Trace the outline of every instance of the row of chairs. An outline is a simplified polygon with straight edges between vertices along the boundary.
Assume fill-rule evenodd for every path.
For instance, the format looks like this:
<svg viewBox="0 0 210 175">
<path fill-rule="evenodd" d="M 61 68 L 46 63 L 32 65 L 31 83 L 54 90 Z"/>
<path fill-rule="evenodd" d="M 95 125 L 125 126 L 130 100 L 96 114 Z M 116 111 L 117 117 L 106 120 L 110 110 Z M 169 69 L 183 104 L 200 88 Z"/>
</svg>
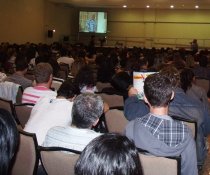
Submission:
<svg viewBox="0 0 210 175">
<path fill-rule="evenodd" d="M 44 147 L 38 146 L 35 134 L 28 133 L 20 130 L 20 143 L 18 151 L 14 161 L 14 164 L 12 168 L 12 175 L 36 175 L 38 168 L 39 164 L 39 160 L 41 160 L 42 165 L 45 171 L 48 175 L 65 175 L 74 174 L 74 166 L 81 152 L 69 149 L 58 147 Z M 181 156 L 173 157 L 160 157 L 149 155 L 142 150 L 139 150 L 139 157 L 141 162 L 144 175 L 149 175 L 153 174 L 160 175 L 180 175 L 181 169 Z"/>
<path fill-rule="evenodd" d="M 126 126 L 129 121 L 125 118 L 123 111 L 120 109 L 123 109 L 123 107 L 118 107 L 118 109 L 114 108 L 110 108 L 110 110 L 105 113 L 104 116 L 105 124 L 108 131 L 109 132 L 113 132 L 123 134 Z M 172 116 L 172 117 L 174 120 L 183 121 L 189 128 L 192 132 L 192 135 L 195 140 L 196 140 L 197 134 L 197 122 L 193 120 L 184 119 L 177 116 Z"/>
<path fill-rule="evenodd" d="M 30 116 L 31 111 L 33 106 L 35 105 L 30 103 L 25 103 L 21 104 L 23 103 L 18 104 L 18 103 L 13 104 L 11 100 L 7 100 L 2 98 L 0 98 L 0 107 L 7 110 L 8 111 L 9 111 L 14 118 L 15 120 L 18 125 L 22 125 L 21 126 L 23 129 Z"/>
<path fill-rule="evenodd" d="M 74 174 L 74 165 L 79 156 L 81 152 L 69 149 L 58 147 L 44 147 L 38 146 L 36 135 L 32 133 L 24 132 L 26 131 L 19 130 L 20 138 L 20 142 L 19 146 L 18 151 L 14 160 L 14 162 L 11 173 L 13 175 L 36 175 L 38 170 L 38 168 L 41 164 L 40 163 L 40 159 L 43 167 L 44 167 L 44 171 L 49 175 L 59 175 L 57 174 L 65 175 Z M 66 154 L 68 153 L 66 152 L 70 153 L 72 154 Z"/>
</svg>

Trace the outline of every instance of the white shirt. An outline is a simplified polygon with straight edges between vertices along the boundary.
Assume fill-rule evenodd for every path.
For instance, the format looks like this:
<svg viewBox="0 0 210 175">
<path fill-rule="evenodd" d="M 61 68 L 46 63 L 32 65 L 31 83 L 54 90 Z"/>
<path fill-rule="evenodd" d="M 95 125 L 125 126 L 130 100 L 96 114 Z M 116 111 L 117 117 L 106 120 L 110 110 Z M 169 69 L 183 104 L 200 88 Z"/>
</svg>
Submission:
<svg viewBox="0 0 210 175">
<path fill-rule="evenodd" d="M 43 146 L 49 147 L 54 146 L 62 147 L 80 151 L 83 151 L 87 144 L 95 138 L 101 135 L 101 134 L 89 129 L 82 129 L 71 127 L 54 127 L 49 130 L 46 136 Z"/>
<path fill-rule="evenodd" d="M 68 64 L 70 69 L 71 69 L 71 66 L 74 61 L 74 59 L 70 57 L 64 56 L 65 57 L 61 57 L 57 59 L 58 64 L 59 63 L 63 63 Z"/>
<path fill-rule="evenodd" d="M 31 103 L 36 104 L 36 103 L 41 97 L 45 97 L 54 98 L 58 95 L 57 94 L 56 92 L 51 90 L 46 87 L 42 86 L 36 86 L 34 87 L 29 87 L 24 90 L 22 97 L 22 103 Z"/>
<path fill-rule="evenodd" d="M 33 108 L 29 119 L 25 126 L 24 130 L 28 132 L 35 133 L 37 137 L 38 143 L 40 145 L 42 145 L 48 130 L 53 127 L 56 126 L 70 126 L 71 124 L 72 119 L 71 114 L 73 103 L 74 102 L 71 102 L 66 99 L 50 98 L 44 97 L 39 100 Z"/>
</svg>

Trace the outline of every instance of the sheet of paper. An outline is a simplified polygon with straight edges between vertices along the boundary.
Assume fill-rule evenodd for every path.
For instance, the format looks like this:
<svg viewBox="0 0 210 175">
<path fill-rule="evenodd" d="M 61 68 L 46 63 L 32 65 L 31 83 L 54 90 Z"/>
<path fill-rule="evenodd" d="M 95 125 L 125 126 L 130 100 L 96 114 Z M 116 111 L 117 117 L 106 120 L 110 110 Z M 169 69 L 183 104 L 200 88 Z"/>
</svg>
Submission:
<svg viewBox="0 0 210 175">
<path fill-rule="evenodd" d="M 144 94 L 143 85 L 144 87 L 144 82 L 147 76 L 151 75 L 152 74 L 156 73 L 157 72 L 133 72 L 133 85 L 136 90 L 137 88 L 138 93 L 138 97 L 141 99 L 143 99 Z"/>
</svg>

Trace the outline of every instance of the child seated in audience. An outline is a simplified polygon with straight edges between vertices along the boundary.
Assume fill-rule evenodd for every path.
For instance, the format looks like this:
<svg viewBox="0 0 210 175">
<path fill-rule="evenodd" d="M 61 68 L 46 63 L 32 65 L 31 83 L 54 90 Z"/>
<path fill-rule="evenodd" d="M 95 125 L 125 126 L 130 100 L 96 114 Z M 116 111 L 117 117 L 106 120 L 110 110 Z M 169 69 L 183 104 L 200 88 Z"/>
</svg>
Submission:
<svg viewBox="0 0 210 175">
<path fill-rule="evenodd" d="M 124 136 L 116 134 L 105 134 L 96 138 L 88 144 L 81 154 L 75 166 L 75 174 L 78 175 L 143 175 L 140 161 L 138 151 L 133 143 L 128 139 Z"/>
</svg>

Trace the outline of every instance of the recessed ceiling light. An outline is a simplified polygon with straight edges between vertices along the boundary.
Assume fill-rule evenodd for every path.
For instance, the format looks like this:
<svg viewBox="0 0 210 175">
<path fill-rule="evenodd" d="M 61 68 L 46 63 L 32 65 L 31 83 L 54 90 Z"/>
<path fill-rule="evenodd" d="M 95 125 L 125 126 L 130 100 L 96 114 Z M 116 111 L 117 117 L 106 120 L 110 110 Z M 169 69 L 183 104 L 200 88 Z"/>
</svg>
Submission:
<svg viewBox="0 0 210 175">
<path fill-rule="evenodd" d="M 147 4 L 146 8 L 150 8 L 149 4 L 148 6 Z"/>
<path fill-rule="evenodd" d="M 127 5 L 123 5 L 123 8 L 127 8 Z"/>
<path fill-rule="evenodd" d="M 174 8 L 174 5 L 171 5 L 170 8 Z"/>
<path fill-rule="evenodd" d="M 200 6 L 196 5 L 195 8 L 198 9 L 199 7 Z"/>
</svg>

